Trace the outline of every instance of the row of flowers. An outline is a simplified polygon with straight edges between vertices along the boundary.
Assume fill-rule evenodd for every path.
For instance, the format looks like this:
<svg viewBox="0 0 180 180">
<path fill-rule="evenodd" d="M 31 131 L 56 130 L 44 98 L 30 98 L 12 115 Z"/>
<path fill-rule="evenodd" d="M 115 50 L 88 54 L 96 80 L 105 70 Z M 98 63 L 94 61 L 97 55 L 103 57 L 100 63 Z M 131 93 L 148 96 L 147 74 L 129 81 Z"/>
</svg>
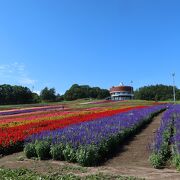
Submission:
<svg viewBox="0 0 180 180">
<path fill-rule="evenodd" d="M 114 115 L 106 116 L 99 118 L 94 121 L 83 122 L 78 124 L 70 125 L 70 126 L 52 131 L 49 130 L 34 134 L 26 138 L 26 145 L 24 150 L 28 158 L 34 157 L 38 157 L 41 159 L 45 159 L 51 157 L 54 159 L 64 159 L 71 162 L 77 162 L 85 166 L 97 165 L 104 160 L 119 147 L 119 144 L 126 138 L 131 135 L 135 133 L 144 125 L 151 121 L 152 117 L 156 114 L 165 109 L 165 105 L 160 105 L 144 108 L 131 110 L 127 112 L 122 113 L 118 113 Z"/>
<path fill-rule="evenodd" d="M 47 117 L 45 116 L 38 119 L 33 120 L 35 119 L 29 120 L 31 119 L 25 120 L 21 119 L 20 124 L 18 122 L 14 122 L 14 126 L 11 126 L 11 123 L 7 123 L 7 126 L 2 126 L 0 129 L 0 154 L 4 154 L 9 152 L 9 148 L 11 152 L 12 152 L 15 146 L 15 152 L 17 148 L 17 144 L 23 144 L 24 139 L 33 134 L 36 134 L 42 132 L 42 131 L 53 130 L 60 128 L 63 128 L 70 125 L 88 121 L 96 120 L 98 118 L 102 118 L 114 115 L 118 113 L 126 112 L 132 109 L 136 108 L 137 109 L 141 109 L 145 107 L 143 106 L 139 106 L 137 107 L 130 107 L 122 109 L 113 109 L 97 112 L 91 112 L 75 114 L 71 114 L 70 116 L 63 116 L 59 115 L 59 117 L 56 113 L 57 116 L 51 116 L 51 115 Z"/>
<path fill-rule="evenodd" d="M 95 110 L 93 109 L 89 110 L 74 111 L 56 111 L 40 112 L 37 114 L 33 114 L 35 113 L 24 115 L 26 114 L 19 116 L 13 116 L 4 118 L 0 120 L 0 127 L 3 128 L 16 126 L 20 125 L 24 125 L 29 123 L 53 120 L 62 119 L 69 117 L 82 116 L 89 114 L 94 114 L 102 112 L 112 111 L 117 110 L 113 108 L 102 108 L 104 109 L 99 109 Z M 125 106 L 117 109 L 119 111 L 119 110 L 122 111 L 128 108 L 133 108 L 146 107 L 144 106 Z"/>
<path fill-rule="evenodd" d="M 172 144 L 172 162 L 176 167 L 179 171 L 180 169 L 180 105 L 176 105 L 174 109 L 175 113 L 173 115 L 173 123 L 174 121 L 173 133 L 172 142 L 171 140 Z"/>
<path fill-rule="evenodd" d="M 60 105 L 56 106 L 50 106 L 42 107 L 44 106 L 31 108 L 20 109 L 12 110 L 2 111 L 0 112 L 0 116 L 9 115 L 20 114 L 24 113 L 28 113 L 42 111 L 42 110 L 45 111 L 53 109 L 58 109 L 62 108 L 62 105 L 58 106 Z"/>
<path fill-rule="evenodd" d="M 155 138 L 151 146 L 151 150 L 152 152 L 150 156 L 150 161 L 153 167 L 158 168 L 164 167 L 167 161 L 167 160 L 171 159 L 173 164 L 175 164 L 177 168 L 179 167 L 180 169 L 180 144 L 179 146 L 180 140 L 180 105 L 169 105 L 167 110 L 166 111 L 163 115 L 160 126 L 156 133 Z"/>
</svg>

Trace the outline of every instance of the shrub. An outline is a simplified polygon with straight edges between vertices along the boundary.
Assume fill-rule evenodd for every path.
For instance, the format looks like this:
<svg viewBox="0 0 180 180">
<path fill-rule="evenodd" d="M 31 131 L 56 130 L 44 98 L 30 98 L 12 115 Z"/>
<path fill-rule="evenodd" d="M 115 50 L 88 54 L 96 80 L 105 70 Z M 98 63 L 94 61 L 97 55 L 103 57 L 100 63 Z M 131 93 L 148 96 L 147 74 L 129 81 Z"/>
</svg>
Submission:
<svg viewBox="0 0 180 180">
<path fill-rule="evenodd" d="M 170 152 L 169 143 L 168 142 L 164 142 L 162 145 L 160 152 L 161 156 L 162 156 L 164 161 L 167 161 L 168 160 L 170 156 Z"/>
<path fill-rule="evenodd" d="M 172 160 L 172 164 L 178 169 L 176 170 L 180 170 L 180 155 L 178 154 L 174 154 Z"/>
<path fill-rule="evenodd" d="M 35 144 L 34 143 L 30 143 L 26 145 L 24 149 L 24 152 L 27 158 L 37 157 L 35 146 Z"/>
<path fill-rule="evenodd" d="M 35 143 L 35 147 L 38 158 L 42 160 L 45 159 L 49 158 L 50 156 L 50 143 L 47 141 L 40 141 Z"/>
<path fill-rule="evenodd" d="M 105 140 L 101 142 L 98 148 L 98 152 L 100 160 L 101 161 L 102 161 L 106 158 L 109 153 L 110 149 L 109 150 L 108 142 Z"/>
<path fill-rule="evenodd" d="M 76 155 L 75 151 L 71 145 L 67 144 L 64 149 L 63 151 L 63 155 L 66 161 L 71 162 L 76 162 Z"/>
<path fill-rule="evenodd" d="M 149 158 L 151 165 L 155 168 L 161 168 L 164 164 L 163 158 L 161 154 L 153 153 L 152 153 Z"/>
<path fill-rule="evenodd" d="M 165 166 L 166 161 L 169 159 L 170 155 L 169 141 L 170 139 L 170 133 L 169 131 L 165 131 L 163 135 L 163 142 L 159 151 L 158 152 L 154 152 L 150 155 L 150 159 L 149 157 L 151 163 L 154 168 L 161 168 L 164 164 Z"/>
<path fill-rule="evenodd" d="M 50 153 L 53 159 L 56 160 L 64 160 L 63 150 L 64 148 L 63 144 L 56 144 L 52 146 L 51 145 Z"/>
<path fill-rule="evenodd" d="M 108 139 L 107 144 L 108 144 L 108 148 L 114 150 L 116 149 L 119 143 L 118 142 L 118 136 L 117 135 L 115 136 L 116 135 L 112 136 Z"/>
<path fill-rule="evenodd" d="M 77 150 L 76 154 L 77 162 L 83 166 L 93 166 L 98 164 L 99 163 L 99 159 L 97 147 L 94 145 L 90 145 L 85 147 L 81 147 Z"/>
</svg>

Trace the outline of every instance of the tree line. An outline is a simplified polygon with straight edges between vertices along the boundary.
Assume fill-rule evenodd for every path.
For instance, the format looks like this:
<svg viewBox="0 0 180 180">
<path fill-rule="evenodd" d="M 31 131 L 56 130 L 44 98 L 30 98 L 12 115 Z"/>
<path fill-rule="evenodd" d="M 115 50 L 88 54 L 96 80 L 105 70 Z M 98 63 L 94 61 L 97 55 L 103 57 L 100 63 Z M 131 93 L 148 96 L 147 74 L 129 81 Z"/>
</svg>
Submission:
<svg viewBox="0 0 180 180">
<path fill-rule="evenodd" d="M 14 86 L 6 84 L 2 84 L 4 85 L 0 85 L 0 105 L 13 104 L 27 104 L 31 103 L 50 102 L 56 102 L 65 100 L 69 101 L 79 99 L 85 98 L 100 99 L 104 99 L 110 96 L 109 91 L 106 89 L 102 89 L 98 87 L 91 87 L 88 85 L 82 85 L 74 84 L 66 91 L 64 95 L 57 94 L 55 88 L 51 88 L 45 87 L 40 93 L 40 95 L 31 91 L 28 87 L 19 86 L 15 85 Z M 160 84 L 159 85 L 155 85 L 145 86 L 135 90 L 134 95 L 135 99 L 146 100 L 162 101 L 167 100 L 172 100 L 173 98 L 173 86 L 169 86 Z M 180 100 L 180 89 L 176 88 L 175 86 L 176 98 L 178 100 Z"/>
<path fill-rule="evenodd" d="M 84 98 L 90 98 L 103 99 L 110 96 L 110 94 L 108 90 L 106 89 L 102 89 L 98 87 L 91 87 L 88 85 L 81 85 L 75 84 L 71 86 L 69 90 L 66 91 L 63 97 L 66 100 L 74 100 Z"/>
<path fill-rule="evenodd" d="M 105 89 L 102 89 L 98 87 L 91 87 L 87 85 L 81 85 L 81 86 L 77 84 L 72 85 L 69 90 L 66 91 L 64 95 L 57 94 L 55 88 L 51 88 L 45 87 L 45 88 L 41 90 L 40 95 L 31 91 L 28 87 L 19 86 L 15 85 L 14 86 L 6 84 L 2 84 L 4 85 L 0 85 L 0 105 L 13 104 L 28 104 L 32 103 L 49 102 L 56 102 L 64 100 L 69 100 L 67 101 L 74 100 L 84 98 L 92 98 L 103 99 L 109 96 L 109 91 Z"/>
<path fill-rule="evenodd" d="M 135 99 L 146 100 L 163 101 L 168 100 L 172 100 L 173 98 L 173 86 L 169 86 L 160 84 L 155 85 L 145 86 L 138 89 L 134 92 L 134 95 Z M 175 86 L 176 98 L 178 100 L 180 100 L 180 89 L 179 89 L 176 87 Z"/>
<path fill-rule="evenodd" d="M 13 86 L 5 84 L 4 85 L 0 85 L 0 103 L 1 105 L 8 104 L 20 104 L 31 103 L 35 102 L 35 98 L 36 94 L 31 92 L 29 88 L 20 86 Z"/>
</svg>

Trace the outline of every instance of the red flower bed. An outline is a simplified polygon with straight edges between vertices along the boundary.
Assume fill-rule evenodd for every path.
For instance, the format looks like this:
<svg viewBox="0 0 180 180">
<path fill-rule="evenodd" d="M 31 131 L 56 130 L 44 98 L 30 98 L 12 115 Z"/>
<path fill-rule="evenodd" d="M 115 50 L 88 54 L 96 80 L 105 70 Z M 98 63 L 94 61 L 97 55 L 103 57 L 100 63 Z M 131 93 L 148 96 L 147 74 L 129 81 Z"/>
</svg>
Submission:
<svg viewBox="0 0 180 180">
<path fill-rule="evenodd" d="M 126 112 L 133 109 L 140 109 L 148 106 L 138 106 L 136 107 L 132 107 L 121 109 L 112 110 L 108 110 L 104 112 L 97 112 L 90 114 L 81 115 L 73 117 L 69 117 L 64 119 L 57 120 L 53 120 L 38 122 L 33 122 L 28 124 L 22 125 L 6 128 L 1 128 L 0 131 L 0 146 L 3 147 L 7 147 L 18 142 L 22 142 L 24 139 L 30 135 L 41 132 L 47 130 L 54 130 L 60 128 L 62 128 L 69 125 L 87 121 L 96 120 L 97 118 L 108 117 L 106 116 L 111 116 L 118 113 Z"/>
</svg>

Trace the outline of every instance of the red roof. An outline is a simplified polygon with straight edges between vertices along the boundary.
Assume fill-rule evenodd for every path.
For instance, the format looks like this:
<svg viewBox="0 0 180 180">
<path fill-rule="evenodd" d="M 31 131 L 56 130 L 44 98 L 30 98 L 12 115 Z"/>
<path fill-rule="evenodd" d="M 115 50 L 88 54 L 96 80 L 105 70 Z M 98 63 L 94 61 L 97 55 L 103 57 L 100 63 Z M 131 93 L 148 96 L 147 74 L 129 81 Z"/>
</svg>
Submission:
<svg viewBox="0 0 180 180">
<path fill-rule="evenodd" d="M 110 92 L 117 91 L 127 91 L 131 92 L 133 89 L 132 88 L 134 87 L 128 86 L 118 86 L 114 87 L 114 85 L 111 89 L 110 87 Z"/>
</svg>

